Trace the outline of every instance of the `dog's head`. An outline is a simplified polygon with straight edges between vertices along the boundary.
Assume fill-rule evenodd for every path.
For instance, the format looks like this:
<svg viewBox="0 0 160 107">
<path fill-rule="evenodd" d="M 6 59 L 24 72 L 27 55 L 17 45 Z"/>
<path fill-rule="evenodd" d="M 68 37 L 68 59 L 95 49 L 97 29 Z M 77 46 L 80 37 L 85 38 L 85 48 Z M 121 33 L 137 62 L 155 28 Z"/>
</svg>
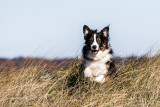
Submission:
<svg viewBox="0 0 160 107">
<path fill-rule="evenodd" d="M 100 50 L 101 51 L 104 51 L 109 48 L 109 26 L 106 27 L 99 32 L 96 31 L 98 30 L 91 30 L 88 26 L 84 25 L 83 30 L 85 42 L 85 46 L 86 46 L 88 51 L 92 51 L 91 52 L 94 56 L 98 54 Z"/>
</svg>

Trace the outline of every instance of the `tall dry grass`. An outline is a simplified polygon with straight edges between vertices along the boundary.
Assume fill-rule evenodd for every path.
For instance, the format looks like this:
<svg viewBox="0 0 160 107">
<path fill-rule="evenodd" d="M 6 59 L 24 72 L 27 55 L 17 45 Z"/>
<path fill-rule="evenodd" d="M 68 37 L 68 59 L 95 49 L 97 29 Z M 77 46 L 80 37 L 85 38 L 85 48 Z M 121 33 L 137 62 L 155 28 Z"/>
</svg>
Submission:
<svg viewBox="0 0 160 107">
<path fill-rule="evenodd" d="M 36 64 L 30 63 L 28 65 L 24 64 L 24 66 L 16 68 L 17 67 L 11 67 L 5 68 L 5 66 L 0 66 L 0 107 L 17 107 L 28 106 L 45 107 L 52 106 L 50 107 L 65 106 L 82 106 L 86 107 L 91 106 L 99 106 L 104 107 L 102 106 L 108 107 L 127 106 L 145 107 L 149 106 L 156 107 L 160 106 L 160 55 L 152 57 L 141 57 L 127 58 L 123 59 L 117 63 L 117 76 L 113 79 L 109 77 L 107 83 L 100 85 L 102 84 L 93 83 L 85 81 L 82 76 L 80 72 L 81 70 L 80 66 L 82 61 L 76 60 L 70 61 L 70 63 L 66 62 L 58 62 L 52 67 L 48 67 L 47 63 L 42 65 L 43 61 L 39 60 Z M 56 65 L 61 65 L 62 69 L 57 68 Z M 67 66 L 64 64 L 67 63 Z"/>
</svg>

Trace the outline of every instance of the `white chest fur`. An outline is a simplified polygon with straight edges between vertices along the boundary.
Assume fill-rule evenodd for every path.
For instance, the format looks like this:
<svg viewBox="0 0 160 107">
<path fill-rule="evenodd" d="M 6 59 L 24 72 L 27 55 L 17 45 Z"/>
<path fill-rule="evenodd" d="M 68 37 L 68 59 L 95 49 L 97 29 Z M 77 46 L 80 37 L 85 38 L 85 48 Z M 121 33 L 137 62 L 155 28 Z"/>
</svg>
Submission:
<svg viewBox="0 0 160 107">
<path fill-rule="evenodd" d="M 85 60 L 85 65 L 84 76 L 85 78 L 89 78 L 93 81 L 95 81 L 99 83 L 104 83 L 105 81 L 105 76 L 108 72 L 108 70 L 106 66 L 106 62 L 110 61 L 112 57 L 112 55 L 105 52 L 105 55 L 100 58 L 101 59 L 95 60 Z"/>
</svg>

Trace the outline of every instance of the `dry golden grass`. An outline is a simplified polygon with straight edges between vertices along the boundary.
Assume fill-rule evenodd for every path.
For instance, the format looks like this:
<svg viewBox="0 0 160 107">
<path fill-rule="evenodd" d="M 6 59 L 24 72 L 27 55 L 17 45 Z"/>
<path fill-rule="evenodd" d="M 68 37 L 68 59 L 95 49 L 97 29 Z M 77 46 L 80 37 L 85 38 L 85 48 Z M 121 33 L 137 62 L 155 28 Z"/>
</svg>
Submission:
<svg viewBox="0 0 160 107">
<path fill-rule="evenodd" d="M 0 72 L 0 107 L 19 107 L 26 106 L 45 107 L 52 106 L 50 107 L 65 106 L 82 106 L 86 107 L 97 106 L 104 107 L 102 106 L 113 107 L 129 107 L 127 106 L 145 107 L 149 106 L 156 107 L 160 106 L 160 57 L 158 54 L 157 56 L 151 57 L 129 58 L 121 60 L 117 65 L 117 77 L 113 79 L 109 78 L 107 83 L 100 85 L 101 84 L 92 83 L 84 81 L 82 76 L 80 74 L 81 69 L 80 67 L 81 61 L 75 60 L 69 66 L 64 69 L 58 70 L 54 67 L 48 68 L 46 64 L 40 65 L 41 61 L 33 66 L 32 63 L 28 66 L 28 65 L 20 68 L 12 67 L 4 69 L 1 65 Z"/>
</svg>

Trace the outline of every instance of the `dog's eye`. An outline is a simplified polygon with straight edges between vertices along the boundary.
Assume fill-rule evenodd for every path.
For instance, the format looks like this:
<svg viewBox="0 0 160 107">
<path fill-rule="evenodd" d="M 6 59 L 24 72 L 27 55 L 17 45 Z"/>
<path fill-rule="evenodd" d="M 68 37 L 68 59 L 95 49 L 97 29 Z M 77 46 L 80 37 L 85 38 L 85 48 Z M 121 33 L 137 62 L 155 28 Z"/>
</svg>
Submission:
<svg viewBox="0 0 160 107">
<path fill-rule="evenodd" d="M 88 40 L 90 41 L 88 42 L 92 42 L 92 38 Z"/>
<path fill-rule="evenodd" d="M 101 41 L 100 38 L 97 38 L 98 43 L 102 42 Z"/>
</svg>

